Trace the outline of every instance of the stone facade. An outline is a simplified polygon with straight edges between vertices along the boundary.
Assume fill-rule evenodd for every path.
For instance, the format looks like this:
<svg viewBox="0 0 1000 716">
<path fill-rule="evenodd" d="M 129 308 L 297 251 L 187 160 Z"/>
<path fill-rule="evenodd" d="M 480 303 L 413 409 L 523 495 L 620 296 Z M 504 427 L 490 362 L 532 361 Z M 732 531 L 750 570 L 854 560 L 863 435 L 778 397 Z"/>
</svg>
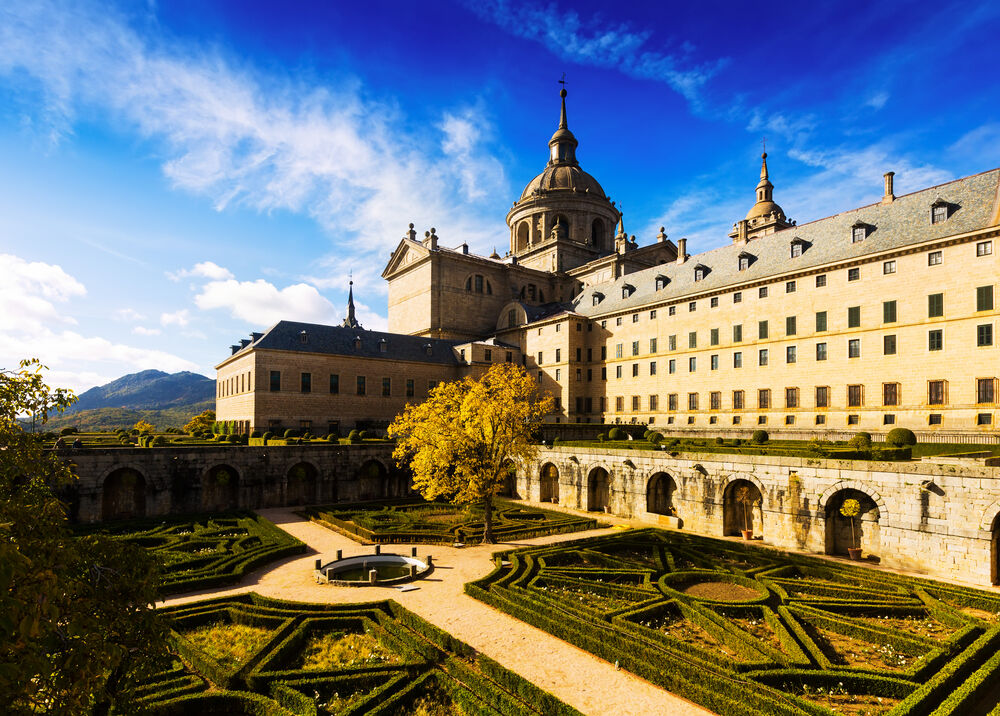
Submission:
<svg viewBox="0 0 1000 716">
<path fill-rule="evenodd" d="M 267 447 L 154 448 L 73 450 L 65 457 L 73 464 L 79 479 L 65 495 L 73 519 L 86 523 L 110 519 L 192 513 L 230 509 L 252 509 L 287 505 L 344 502 L 409 495 L 409 476 L 397 468 L 392 457 L 393 443 L 354 445 L 314 445 Z"/>
<path fill-rule="evenodd" d="M 786 549 L 842 555 L 852 543 L 851 526 L 839 513 L 840 504 L 849 496 L 859 500 L 862 512 L 853 529 L 866 557 L 889 567 L 986 586 L 998 583 L 996 546 L 1000 530 L 1000 468 L 977 464 L 941 463 L 890 463 L 707 454 L 674 457 L 662 452 L 555 447 L 541 450 L 536 460 L 518 474 L 518 494 L 531 501 L 556 502 L 571 508 L 600 511 L 655 522 L 711 536 L 736 535 L 747 526 L 767 544 Z M 745 506 L 736 499 L 742 486 L 750 502 Z"/>
</svg>

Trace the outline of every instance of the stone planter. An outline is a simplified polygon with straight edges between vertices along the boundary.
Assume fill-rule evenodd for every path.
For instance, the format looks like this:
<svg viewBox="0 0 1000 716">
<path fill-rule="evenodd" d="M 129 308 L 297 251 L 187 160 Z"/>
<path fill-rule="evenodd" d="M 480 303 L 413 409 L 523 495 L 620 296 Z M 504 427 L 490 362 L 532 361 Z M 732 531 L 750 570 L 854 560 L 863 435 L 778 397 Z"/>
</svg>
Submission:
<svg viewBox="0 0 1000 716">
<path fill-rule="evenodd" d="M 753 539 L 753 529 L 742 529 L 741 533 L 744 540 L 749 541 Z"/>
<path fill-rule="evenodd" d="M 861 560 L 862 556 L 862 549 L 850 547 L 848 550 L 848 554 L 850 559 L 856 561 Z"/>
</svg>

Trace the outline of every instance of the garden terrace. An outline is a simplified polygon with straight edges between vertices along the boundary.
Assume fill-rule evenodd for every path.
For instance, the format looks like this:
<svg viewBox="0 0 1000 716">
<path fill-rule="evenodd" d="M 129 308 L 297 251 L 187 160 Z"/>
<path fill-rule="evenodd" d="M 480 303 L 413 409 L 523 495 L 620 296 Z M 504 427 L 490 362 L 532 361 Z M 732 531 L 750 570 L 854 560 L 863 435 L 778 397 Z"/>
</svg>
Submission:
<svg viewBox="0 0 1000 716">
<path fill-rule="evenodd" d="M 994 689 L 1000 674 L 1000 595 L 737 543 L 649 529 L 497 554 L 495 570 L 487 577 L 466 585 L 466 593 L 724 716 L 819 716 L 826 714 L 914 716 L 918 714 L 986 715 L 996 706 Z"/>
<path fill-rule="evenodd" d="M 311 520 L 358 541 L 373 543 L 434 543 L 445 544 L 481 541 L 483 530 L 483 510 L 479 505 L 461 506 L 448 503 L 417 501 L 392 501 L 308 508 L 299 513 Z M 500 500 L 494 503 L 493 524 L 493 535 L 501 541 L 594 529 L 601 526 L 594 518 L 538 508 Z"/>
<path fill-rule="evenodd" d="M 160 610 L 171 626 L 170 643 L 176 658 L 172 666 L 143 683 L 138 694 L 149 713 L 164 715 L 199 713 L 251 714 L 269 716 L 340 714 L 388 714 L 446 713 L 577 716 L 579 712 L 391 601 L 356 604 L 326 605 L 280 601 L 249 593 Z"/>
<path fill-rule="evenodd" d="M 249 571 L 284 557 L 305 553 L 306 545 L 260 516 L 250 513 L 228 513 L 195 518 L 167 520 L 132 520 L 79 531 L 101 532 L 146 548 L 159 561 L 161 568 L 160 591 L 165 594 L 204 589 L 238 581 Z"/>
</svg>

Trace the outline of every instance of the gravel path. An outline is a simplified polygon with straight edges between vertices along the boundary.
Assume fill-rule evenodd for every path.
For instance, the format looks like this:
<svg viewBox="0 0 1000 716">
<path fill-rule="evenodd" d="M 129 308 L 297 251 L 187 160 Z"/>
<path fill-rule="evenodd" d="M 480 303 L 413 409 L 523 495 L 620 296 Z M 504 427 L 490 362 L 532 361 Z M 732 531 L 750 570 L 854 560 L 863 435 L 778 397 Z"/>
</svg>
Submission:
<svg viewBox="0 0 1000 716">
<path fill-rule="evenodd" d="M 414 583 L 419 589 L 407 592 L 385 587 L 351 588 L 316 584 L 312 575 L 315 558 L 333 559 L 338 548 L 347 556 L 373 553 L 373 548 L 362 546 L 346 537 L 296 516 L 290 508 L 259 509 L 260 514 L 311 547 L 307 556 L 289 558 L 247 575 L 236 587 L 183 594 L 163 601 L 160 606 L 172 606 L 215 596 L 253 591 L 265 596 L 296 601 L 327 603 L 363 602 L 390 598 L 586 714 L 604 715 L 709 716 L 713 713 L 662 689 L 580 649 L 463 594 L 464 583 L 483 577 L 494 568 L 489 555 L 500 549 L 551 543 L 607 533 L 616 528 L 551 536 L 489 546 L 471 546 L 459 549 L 436 545 L 418 545 L 418 556 L 432 554 L 436 568 L 430 576 Z M 410 546 L 383 545 L 383 551 L 409 554 Z M 624 526 L 629 521 L 602 515 L 604 521 Z"/>
</svg>

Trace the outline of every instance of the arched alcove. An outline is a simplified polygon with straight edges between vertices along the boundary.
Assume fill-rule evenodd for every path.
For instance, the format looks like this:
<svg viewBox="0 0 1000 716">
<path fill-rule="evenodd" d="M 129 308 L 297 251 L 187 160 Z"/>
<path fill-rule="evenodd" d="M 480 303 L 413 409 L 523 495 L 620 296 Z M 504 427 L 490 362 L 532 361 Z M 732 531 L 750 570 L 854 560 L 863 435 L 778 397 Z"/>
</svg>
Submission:
<svg viewBox="0 0 1000 716">
<path fill-rule="evenodd" d="M 743 530 L 751 530 L 755 536 L 761 536 L 764 530 L 762 522 L 762 495 L 759 488 L 752 481 L 744 479 L 735 479 L 726 486 L 723 496 L 723 535 L 739 536 Z"/>
<path fill-rule="evenodd" d="M 599 218 L 595 218 L 591 225 L 591 234 L 590 239 L 591 243 L 594 247 L 602 250 L 606 248 L 606 239 L 604 222 Z"/>
<path fill-rule="evenodd" d="M 385 466 L 378 460 L 368 460 L 359 467 L 358 473 L 358 500 L 374 500 L 386 497 L 388 490 L 388 472 Z"/>
<path fill-rule="evenodd" d="M 131 468 L 121 468 L 110 473 L 104 481 L 102 492 L 102 520 L 110 520 L 140 517 L 144 516 L 146 511 L 146 482 L 144 476 L 138 471 Z"/>
<path fill-rule="evenodd" d="M 318 471 L 315 466 L 307 462 L 301 462 L 290 468 L 287 474 L 286 504 L 293 505 L 315 504 L 317 500 L 317 493 Z"/>
<path fill-rule="evenodd" d="M 674 515 L 673 496 L 677 486 L 669 474 L 661 472 L 653 475 L 648 481 L 646 495 L 646 511 L 651 513 L 665 515 Z"/>
<path fill-rule="evenodd" d="M 504 466 L 504 480 L 497 493 L 499 496 L 518 499 L 517 486 L 517 471 L 516 467 L 512 462 L 508 461 Z"/>
<path fill-rule="evenodd" d="M 600 511 L 605 512 L 609 510 L 610 506 L 610 476 L 607 470 L 601 467 L 597 467 L 590 471 L 587 482 L 587 511 Z"/>
<path fill-rule="evenodd" d="M 216 465 L 207 470 L 202 477 L 202 488 L 201 492 L 202 508 L 207 511 L 224 511 L 238 508 L 239 483 L 239 474 L 236 469 L 228 465 Z"/>
<path fill-rule="evenodd" d="M 880 529 L 879 524 L 881 516 L 879 507 L 871 496 L 861 490 L 846 488 L 833 493 L 826 501 L 825 512 L 825 554 L 848 556 L 848 547 L 860 547 L 864 556 L 877 559 L 880 555 Z M 842 515 L 841 508 L 846 499 L 856 499 L 860 505 L 859 514 L 852 518 Z"/>
<path fill-rule="evenodd" d="M 559 472 L 557 467 L 553 463 L 548 463 L 542 467 L 540 475 L 540 494 L 539 498 L 541 502 L 548 502 L 559 503 Z"/>
<path fill-rule="evenodd" d="M 529 242 L 530 228 L 530 221 L 524 220 L 517 224 L 515 248 L 517 251 L 521 251 L 527 248 Z"/>
</svg>

